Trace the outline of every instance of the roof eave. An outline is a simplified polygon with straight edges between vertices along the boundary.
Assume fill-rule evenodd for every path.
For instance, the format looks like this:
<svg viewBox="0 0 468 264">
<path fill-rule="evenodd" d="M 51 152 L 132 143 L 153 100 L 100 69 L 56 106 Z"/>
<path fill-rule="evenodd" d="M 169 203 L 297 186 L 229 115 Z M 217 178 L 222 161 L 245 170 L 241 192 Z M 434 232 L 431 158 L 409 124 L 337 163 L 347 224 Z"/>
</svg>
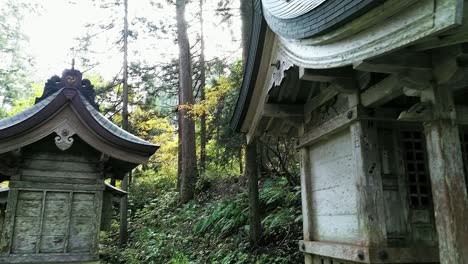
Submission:
<svg viewBox="0 0 468 264">
<path fill-rule="evenodd" d="M 256 78 L 259 71 L 262 55 L 262 46 L 263 48 L 266 32 L 268 27 L 261 10 L 261 5 L 257 4 L 253 13 L 249 47 L 248 50 L 248 56 L 245 64 L 242 85 L 233 115 L 230 122 L 231 128 L 240 133 L 241 128 L 246 116 L 250 103 L 253 91 L 255 88 Z"/>
</svg>

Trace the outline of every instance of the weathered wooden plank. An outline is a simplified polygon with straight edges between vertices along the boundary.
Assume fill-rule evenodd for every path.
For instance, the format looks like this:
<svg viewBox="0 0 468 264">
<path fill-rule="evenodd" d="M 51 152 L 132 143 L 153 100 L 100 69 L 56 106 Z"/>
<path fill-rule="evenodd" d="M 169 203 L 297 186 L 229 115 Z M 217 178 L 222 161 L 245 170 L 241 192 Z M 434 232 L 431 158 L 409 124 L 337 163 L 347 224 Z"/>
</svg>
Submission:
<svg viewBox="0 0 468 264">
<path fill-rule="evenodd" d="M 40 170 L 23 169 L 22 171 L 21 169 L 21 175 L 24 176 L 35 176 L 37 177 L 56 178 L 81 179 L 96 179 L 100 176 L 98 172 L 86 172 L 84 171 L 80 172 L 62 171 Z"/>
<path fill-rule="evenodd" d="M 311 113 L 325 103 L 337 95 L 338 93 L 336 90 L 332 89 L 322 88 L 321 92 L 317 95 L 313 97 L 304 105 L 305 123 L 309 122 L 311 117 Z"/>
<path fill-rule="evenodd" d="M 35 152 L 31 151 L 33 152 L 27 152 L 23 154 L 24 159 L 44 160 L 48 161 L 65 162 L 88 163 L 94 163 L 98 162 L 98 157 L 97 157 L 93 155 L 82 155 L 64 152 L 59 154 L 57 153 L 46 152 L 42 151 Z"/>
<path fill-rule="evenodd" d="M 70 162 L 59 162 L 52 160 L 24 159 L 22 167 L 26 169 L 41 170 L 59 171 L 80 172 L 98 172 L 98 167 L 97 163 L 95 164 L 90 163 Z"/>
<path fill-rule="evenodd" d="M 322 264 L 322 259 L 325 261 L 333 261 L 333 263 L 414 263 L 435 263 L 439 261 L 439 258 L 437 248 L 429 247 L 404 247 L 400 248 L 378 247 L 371 247 L 331 242 L 307 241 L 300 240 L 300 251 L 314 255 L 314 259 L 317 263 Z"/>
<path fill-rule="evenodd" d="M 74 193 L 73 192 L 69 192 L 68 200 L 66 204 L 67 204 L 67 215 L 65 218 L 66 221 L 65 226 L 66 228 L 64 237 L 65 243 L 64 241 L 63 251 L 64 253 L 68 252 L 68 247 L 70 236 L 71 225 L 72 209 L 72 205 Z"/>
<path fill-rule="evenodd" d="M 38 236 L 27 235 L 20 233 L 22 234 L 15 234 L 15 236 L 13 240 L 11 251 L 12 254 L 21 254 L 23 253 L 32 254 L 36 253 L 37 244 Z"/>
<path fill-rule="evenodd" d="M 431 57 L 425 53 L 421 52 L 399 51 L 400 52 L 395 52 L 388 55 L 368 60 L 361 61 L 353 65 L 353 68 L 357 70 L 370 72 L 389 73 L 389 74 L 396 73 L 405 73 L 411 70 L 427 71 L 429 74 L 432 70 L 432 66 Z"/>
<path fill-rule="evenodd" d="M 64 253 L 57 254 L 59 253 L 46 253 L 44 254 L 40 254 L 31 256 L 31 254 L 13 254 L 8 257 L 0 256 L 0 263 L 15 264 L 22 264 L 35 262 L 36 263 L 50 263 L 54 262 L 69 263 L 79 263 L 84 264 L 84 262 L 88 263 L 90 261 L 96 261 L 100 258 L 95 254 L 72 253 L 62 254 Z"/>
<path fill-rule="evenodd" d="M 48 235 L 44 236 L 41 236 L 41 243 L 39 248 L 38 246 L 38 250 L 41 254 L 44 253 L 59 253 L 63 252 L 64 241 L 64 237 L 63 235 L 61 236 Z"/>
<path fill-rule="evenodd" d="M 4 225 L 0 239 L 0 253 L 9 254 L 11 250 L 11 246 L 12 242 L 14 226 L 17 200 L 18 196 L 18 189 L 10 188 L 9 194 L 6 213 L 5 216 Z"/>
<path fill-rule="evenodd" d="M 101 219 L 102 206 L 104 193 L 105 192 L 101 191 L 95 193 L 95 197 L 94 210 L 95 217 L 93 229 L 94 235 L 92 238 L 91 245 L 91 250 L 90 248 L 91 253 L 98 254 L 99 252 L 99 234 Z"/>
<path fill-rule="evenodd" d="M 17 212 L 16 216 L 20 217 L 24 216 L 25 217 L 39 217 L 40 215 L 41 210 L 42 206 L 41 204 L 41 200 L 35 200 L 37 201 L 31 200 L 18 200 L 17 211 Z"/>
<path fill-rule="evenodd" d="M 301 251 L 308 253 L 313 254 L 319 258 L 321 257 L 324 258 L 329 257 L 347 260 L 354 261 L 360 263 L 369 263 L 369 248 L 367 247 L 353 245 L 340 243 L 323 242 L 313 241 L 306 241 L 300 240 L 300 245 Z"/>
<path fill-rule="evenodd" d="M 86 192 L 93 191 L 104 190 L 105 187 L 101 184 L 94 184 L 90 185 L 86 184 L 78 184 L 56 183 L 45 183 L 21 181 L 10 181 L 10 188 L 19 188 L 26 189 L 34 191 L 41 191 L 45 188 L 51 191 L 55 191 L 72 190 L 78 192 Z"/>
<path fill-rule="evenodd" d="M 72 213 L 73 217 L 83 217 L 94 216 L 95 214 L 93 210 L 94 208 L 94 201 L 76 201 L 74 200 L 72 204 Z"/>
<path fill-rule="evenodd" d="M 302 117 L 304 114 L 304 110 L 302 105 L 286 104 L 265 104 L 264 107 L 263 115 L 269 117 L 281 118 Z"/>
<path fill-rule="evenodd" d="M 35 217 L 26 217 L 16 216 L 15 221 L 14 236 L 21 235 L 21 234 L 28 235 L 34 235 L 34 236 L 39 234 L 39 216 Z"/>
<path fill-rule="evenodd" d="M 36 245 L 36 254 L 39 253 L 40 246 L 42 241 L 41 242 L 43 228 L 44 218 L 44 214 L 46 201 L 47 195 L 47 191 L 43 191 L 43 195 L 42 199 L 40 216 L 38 226 L 39 224 L 39 230 L 36 243 L 37 247 Z"/>
<path fill-rule="evenodd" d="M 24 181 L 40 183 L 54 183 L 58 184 L 62 183 L 71 184 L 76 184 L 91 185 L 96 184 L 96 179 L 77 178 L 53 177 L 55 178 L 50 177 L 34 176 L 21 176 L 21 179 Z"/>
<path fill-rule="evenodd" d="M 329 120 L 323 124 L 307 132 L 300 138 L 299 137 L 299 142 L 297 146 L 299 148 L 309 145 L 313 144 L 325 137 L 341 131 L 349 126 L 353 122 L 357 119 L 358 113 L 358 107 L 354 107 L 343 113 Z"/>
<path fill-rule="evenodd" d="M 376 107 L 390 101 L 403 94 L 403 91 L 400 78 L 396 75 L 391 75 L 383 80 L 364 91 L 360 94 L 361 100 L 361 104 L 365 107 Z"/>
<path fill-rule="evenodd" d="M 299 71 L 299 79 L 308 81 L 329 82 L 334 81 L 338 79 L 354 79 L 354 73 L 352 69 L 348 68 L 323 69 L 306 69 L 300 66 Z"/>
</svg>

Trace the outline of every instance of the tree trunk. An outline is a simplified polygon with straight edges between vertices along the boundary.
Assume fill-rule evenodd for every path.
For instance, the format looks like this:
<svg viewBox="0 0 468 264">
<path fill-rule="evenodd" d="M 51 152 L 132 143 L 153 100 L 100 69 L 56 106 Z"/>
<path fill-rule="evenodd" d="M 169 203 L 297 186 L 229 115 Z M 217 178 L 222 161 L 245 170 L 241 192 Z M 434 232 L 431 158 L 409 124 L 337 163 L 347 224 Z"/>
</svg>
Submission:
<svg viewBox="0 0 468 264">
<path fill-rule="evenodd" d="M 197 176 L 196 144 L 195 133 L 195 127 L 194 120 L 189 116 L 186 108 L 180 107 L 179 109 L 181 141 L 181 152 L 182 154 L 180 182 L 180 198 L 182 203 L 186 203 L 194 198 L 194 189 Z M 193 97 L 191 71 L 191 65 L 190 48 L 187 30 L 187 24 L 185 20 L 185 0 L 176 0 L 176 12 L 178 39 L 179 53 L 179 105 L 193 105 Z"/>
<path fill-rule="evenodd" d="M 122 118 L 122 126 L 124 130 L 128 131 L 129 122 L 128 121 L 128 99 L 129 95 L 128 86 L 128 0 L 124 0 L 124 23 L 123 46 L 123 51 L 124 55 L 123 62 L 123 95 Z M 127 243 L 128 237 L 128 232 L 127 228 L 128 224 L 127 214 L 128 204 L 128 197 L 124 196 L 121 200 L 120 209 L 120 223 L 119 244 L 121 248 Z M 127 191 L 128 179 L 128 174 L 126 174 L 123 179 L 121 183 L 121 187 L 123 191 Z"/>
<path fill-rule="evenodd" d="M 243 55 L 242 53 L 243 61 L 244 65 L 245 65 L 248 55 L 249 44 L 250 38 L 250 33 L 252 21 L 253 11 L 253 7 L 252 0 L 241 0 L 240 10 L 241 14 L 242 26 L 242 39 Z"/>
<path fill-rule="evenodd" d="M 203 4 L 204 0 L 200 0 L 200 39 L 201 43 L 200 52 L 200 56 L 199 60 L 200 64 L 200 98 L 202 101 L 205 100 L 205 86 L 206 82 L 205 63 L 205 50 L 204 29 Z M 206 167 L 206 114 L 203 113 L 200 118 L 200 172 L 204 174 Z"/>
<path fill-rule="evenodd" d="M 262 234 L 261 221 L 259 203 L 258 178 L 258 174 L 259 170 L 257 162 L 257 145 L 255 141 L 246 146 L 246 168 L 245 172 L 247 176 L 248 184 L 249 208 L 249 218 L 250 238 L 250 242 L 254 245 L 258 245 Z"/>
<path fill-rule="evenodd" d="M 243 146 L 240 146 L 238 152 L 239 163 L 240 175 L 244 174 L 243 173 L 244 166 L 243 161 L 243 155 L 242 150 Z"/>
</svg>

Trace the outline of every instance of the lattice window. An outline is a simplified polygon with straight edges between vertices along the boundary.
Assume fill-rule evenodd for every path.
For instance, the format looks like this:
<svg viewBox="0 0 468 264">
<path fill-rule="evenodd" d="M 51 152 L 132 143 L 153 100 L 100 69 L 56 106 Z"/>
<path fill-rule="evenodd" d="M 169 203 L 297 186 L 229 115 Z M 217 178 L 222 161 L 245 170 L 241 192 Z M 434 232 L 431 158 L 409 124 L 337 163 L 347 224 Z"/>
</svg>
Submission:
<svg viewBox="0 0 468 264">
<path fill-rule="evenodd" d="M 411 208 L 426 208 L 430 206 L 431 202 L 431 194 L 429 176 L 426 161 L 425 140 L 422 132 L 413 130 L 411 131 L 403 131 L 401 137 L 403 143 L 406 175 L 409 191 L 409 200 Z"/>
</svg>

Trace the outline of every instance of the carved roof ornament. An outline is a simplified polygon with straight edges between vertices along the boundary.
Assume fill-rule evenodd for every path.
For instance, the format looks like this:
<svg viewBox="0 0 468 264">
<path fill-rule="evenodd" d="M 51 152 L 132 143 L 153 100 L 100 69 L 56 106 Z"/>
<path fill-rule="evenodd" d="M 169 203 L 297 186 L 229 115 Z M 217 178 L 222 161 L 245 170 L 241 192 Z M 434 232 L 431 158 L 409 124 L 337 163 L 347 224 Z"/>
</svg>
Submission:
<svg viewBox="0 0 468 264">
<path fill-rule="evenodd" d="M 276 62 L 271 64 L 272 65 L 270 66 L 275 68 L 273 72 L 272 78 L 271 80 L 270 89 L 276 86 L 280 86 L 282 81 L 286 76 L 286 71 L 292 67 L 294 66 L 294 64 L 288 61 L 280 59 L 279 58 Z"/>
<path fill-rule="evenodd" d="M 48 79 L 44 87 L 44 90 L 42 96 L 38 98 L 36 98 L 35 102 L 36 104 L 63 88 L 71 88 L 79 90 L 81 93 L 94 108 L 98 110 L 98 106 L 95 101 L 96 92 L 94 88 L 89 79 L 82 79 L 82 73 L 78 70 L 74 69 L 74 60 L 73 58 L 71 69 L 67 69 L 62 72 L 62 77 L 55 75 Z"/>
</svg>

